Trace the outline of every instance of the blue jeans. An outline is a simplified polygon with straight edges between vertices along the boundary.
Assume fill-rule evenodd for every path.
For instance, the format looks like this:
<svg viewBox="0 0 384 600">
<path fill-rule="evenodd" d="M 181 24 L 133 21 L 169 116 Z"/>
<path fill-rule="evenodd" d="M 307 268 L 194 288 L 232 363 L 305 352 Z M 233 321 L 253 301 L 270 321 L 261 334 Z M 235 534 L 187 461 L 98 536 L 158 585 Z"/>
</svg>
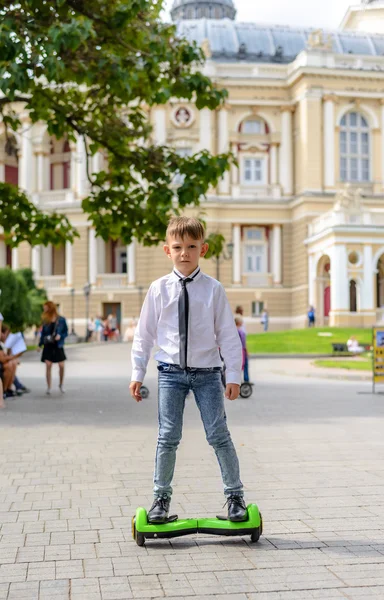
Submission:
<svg viewBox="0 0 384 600">
<path fill-rule="evenodd" d="M 202 419 L 208 443 L 214 448 L 219 464 L 224 485 L 224 492 L 227 497 L 233 494 L 243 495 L 243 487 L 240 478 L 238 457 L 227 426 L 221 377 L 221 369 L 217 367 L 205 369 L 192 369 L 183 370 L 176 365 L 158 362 L 159 380 L 158 408 L 159 416 L 159 431 L 155 462 L 154 485 L 154 493 L 156 497 L 163 496 L 172 496 L 172 483 L 176 459 L 176 451 L 182 436 L 183 415 L 186 396 L 192 390 Z"/>
</svg>

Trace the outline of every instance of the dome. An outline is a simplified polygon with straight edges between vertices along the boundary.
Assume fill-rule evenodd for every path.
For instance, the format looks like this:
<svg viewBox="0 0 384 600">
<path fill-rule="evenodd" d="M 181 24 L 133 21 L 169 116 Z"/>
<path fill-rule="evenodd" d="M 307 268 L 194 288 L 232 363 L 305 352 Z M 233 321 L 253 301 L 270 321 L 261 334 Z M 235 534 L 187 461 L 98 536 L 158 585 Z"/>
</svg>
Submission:
<svg viewBox="0 0 384 600">
<path fill-rule="evenodd" d="M 213 19 L 222 19 L 227 18 L 234 20 L 236 15 L 236 11 L 233 0 L 174 0 L 174 2 L 171 10 L 171 14 L 173 21 L 177 21 L 187 19 L 198 19 L 202 18 Z"/>
</svg>

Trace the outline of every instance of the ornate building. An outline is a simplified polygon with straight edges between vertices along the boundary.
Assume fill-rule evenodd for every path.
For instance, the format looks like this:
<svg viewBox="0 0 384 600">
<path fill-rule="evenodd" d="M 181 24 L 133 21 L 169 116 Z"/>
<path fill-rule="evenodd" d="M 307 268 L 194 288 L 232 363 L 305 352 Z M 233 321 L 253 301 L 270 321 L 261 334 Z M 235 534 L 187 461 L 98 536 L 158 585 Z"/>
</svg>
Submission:
<svg viewBox="0 0 384 600">
<path fill-rule="evenodd" d="M 201 110 L 186 102 L 171 102 L 150 112 L 154 142 L 172 144 L 185 156 L 206 148 L 214 153 L 232 150 L 238 163 L 209 194 L 203 206 L 209 230 L 224 233 L 228 246 L 218 266 L 213 260 L 204 261 L 203 268 L 211 275 L 218 273 L 233 306 L 243 304 L 250 332 L 260 330 L 260 311 L 267 306 L 272 329 L 305 326 L 308 305 L 315 305 L 318 324 L 369 326 L 381 319 L 384 308 L 384 1 L 363 2 L 349 9 L 339 30 L 331 32 L 312 29 L 235 22 L 233 0 L 175 0 L 171 15 L 177 20 L 178 34 L 200 43 L 207 57 L 205 72 L 229 93 L 227 104 L 217 111 Z M 18 148 L 19 162 L 0 136 L 0 179 L 17 182 L 41 208 L 64 210 L 79 231 L 81 238 L 62 248 L 30 248 L 25 244 L 11 252 L 0 239 L 0 266 L 32 266 L 39 282 L 44 285 L 67 317 L 72 318 L 72 299 L 77 328 L 84 325 L 85 309 L 84 284 L 91 283 L 90 312 L 94 315 L 115 311 L 124 324 L 130 317 L 137 316 L 149 282 L 169 271 L 169 263 L 162 250 L 99 240 L 81 210 L 81 199 L 88 193 L 83 144 L 50 139 L 43 125 L 26 123 L 13 142 Z M 102 167 L 102 156 L 95 155 L 92 167 L 95 172 Z"/>
</svg>

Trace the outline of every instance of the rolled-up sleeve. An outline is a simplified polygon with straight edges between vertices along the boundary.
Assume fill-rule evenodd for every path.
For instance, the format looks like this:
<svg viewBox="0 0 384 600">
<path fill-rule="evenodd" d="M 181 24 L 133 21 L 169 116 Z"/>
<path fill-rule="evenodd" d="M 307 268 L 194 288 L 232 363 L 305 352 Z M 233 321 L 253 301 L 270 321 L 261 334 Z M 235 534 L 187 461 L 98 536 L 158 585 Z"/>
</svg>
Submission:
<svg viewBox="0 0 384 600">
<path fill-rule="evenodd" d="M 152 283 L 144 300 L 138 324 L 135 331 L 133 342 L 131 355 L 132 367 L 132 373 L 131 380 L 136 381 L 143 382 L 146 372 L 152 349 L 155 343 L 157 336 L 157 326 L 160 312 L 159 301 L 155 290 Z"/>
<path fill-rule="evenodd" d="M 226 382 L 241 385 L 242 369 L 242 347 L 241 342 L 230 306 L 223 287 L 220 284 L 215 292 L 215 330 L 216 340 L 225 363 L 226 367 Z"/>
</svg>

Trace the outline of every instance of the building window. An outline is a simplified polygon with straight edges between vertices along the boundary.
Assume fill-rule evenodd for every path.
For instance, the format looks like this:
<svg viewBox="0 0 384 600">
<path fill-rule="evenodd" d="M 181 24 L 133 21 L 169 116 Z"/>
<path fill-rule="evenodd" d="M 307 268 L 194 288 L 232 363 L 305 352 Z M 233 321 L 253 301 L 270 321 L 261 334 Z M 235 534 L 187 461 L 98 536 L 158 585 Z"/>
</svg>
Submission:
<svg viewBox="0 0 384 600">
<path fill-rule="evenodd" d="M 244 235 L 244 272 L 247 274 L 258 274 L 267 272 L 267 241 L 264 228 L 246 228 Z"/>
<path fill-rule="evenodd" d="M 350 312 L 357 312 L 357 290 L 356 281 L 351 279 L 350 284 Z"/>
<path fill-rule="evenodd" d="M 370 181 L 370 138 L 368 122 L 362 115 L 356 112 L 350 112 L 342 118 L 340 126 L 340 177 L 342 182 L 366 182 Z"/>
<path fill-rule="evenodd" d="M 259 119 L 248 119 L 242 123 L 241 128 L 241 133 L 248 134 L 260 134 L 262 135 L 266 133 L 266 129 L 264 120 Z"/>
<path fill-rule="evenodd" d="M 258 301 L 253 301 L 252 304 L 252 317 L 259 317 L 262 315 L 264 308 L 264 302 Z"/>
<path fill-rule="evenodd" d="M 191 147 L 184 147 L 182 148 L 177 148 L 175 149 L 175 153 L 179 156 L 183 158 L 191 157 L 193 152 Z M 173 183 L 176 185 L 182 185 L 184 181 L 184 176 L 179 173 L 177 173 L 173 179 Z"/>
<path fill-rule="evenodd" d="M 262 185 L 266 183 L 267 168 L 266 167 L 266 159 L 262 157 L 257 157 L 253 158 L 249 157 L 244 157 L 243 159 L 242 170 L 243 174 L 242 179 L 243 184 L 248 185 Z"/>
</svg>

